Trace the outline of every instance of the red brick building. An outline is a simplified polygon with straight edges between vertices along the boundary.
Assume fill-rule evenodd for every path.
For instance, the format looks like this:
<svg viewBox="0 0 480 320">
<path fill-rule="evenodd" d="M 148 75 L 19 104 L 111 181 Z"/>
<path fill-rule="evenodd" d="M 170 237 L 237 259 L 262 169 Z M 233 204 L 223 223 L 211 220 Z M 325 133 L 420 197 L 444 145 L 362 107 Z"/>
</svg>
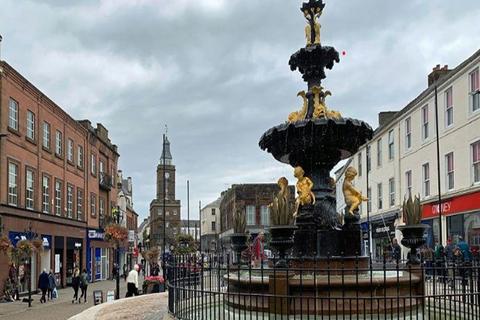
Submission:
<svg viewBox="0 0 480 320">
<path fill-rule="evenodd" d="M 102 218 L 111 212 L 112 203 L 116 203 L 116 193 L 114 180 L 119 155 L 116 146 L 112 144 L 108 138 L 108 132 L 100 123 L 94 129 L 88 121 L 76 121 L 13 68 L 5 62 L 0 61 L 0 133 L 7 135 L 0 139 L 0 215 L 3 226 L 3 234 L 7 235 L 14 244 L 25 237 L 25 232 L 30 226 L 43 241 L 44 247 L 42 252 L 33 255 L 31 267 L 23 264 L 18 266 L 20 290 L 24 290 L 27 285 L 25 274 L 32 270 L 32 288 L 36 289 L 36 280 L 40 271 L 45 268 L 54 270 L 62 286 L 69 285 L 74 266 L 90 269 L 93 273 L 98 266 L 88 257 L 96 247 L 110 247 L 105 241 L 87 243 L 88 229 L 100 230 Z M 0 254 L 0 292 L 8 273 L 8 261 L 4 255 Z"/>
</svg>

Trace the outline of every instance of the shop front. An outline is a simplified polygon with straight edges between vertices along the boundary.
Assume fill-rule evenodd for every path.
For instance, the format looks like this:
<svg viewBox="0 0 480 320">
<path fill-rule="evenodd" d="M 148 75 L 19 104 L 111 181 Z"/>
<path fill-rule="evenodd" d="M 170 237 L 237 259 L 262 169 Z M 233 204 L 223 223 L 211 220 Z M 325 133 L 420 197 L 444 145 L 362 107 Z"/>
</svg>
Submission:
<svg viewBox="0 0 480 320">
<path fill-rule="evenodd" d="M 398 216 L 398 212 L 391 212 L 385 214 L 373 217 L 371 221 L 372 243 L 372 255 L 374 259 L 381 260 L 385 259 L 389 261 L 392 257 L 392 242 L 395 237 L 395 222 Z"/>
<path fill-rule="evenodd" d="M 445 246 L 447 238 L 456 243 L 461 236 L 469 245 L 473 252 L 477 252 L 480 248 L 480 191 L 472 193 L 461 195 L 443 200 L 441 208 L 442 214 L 442 226 L 444 231 L 443 243 Z M 432 226 L 426 241 L 430 240 L 429 245 L 433 246 L 439 239 L 439 217 L 440 207 L 437 202 L 423 204 L 422 213 L 422 222 Z"/>
<path fill-rule="evenodd" d="M 113 266 L 113 250 L 109 242 L 104 240 L 104 231 L 101 229 L 87 229 L 87 272 L 92 280 L 93 281 L 97 281 L 106 280 L 111 278 L 111 273 Z"/>
</svg>

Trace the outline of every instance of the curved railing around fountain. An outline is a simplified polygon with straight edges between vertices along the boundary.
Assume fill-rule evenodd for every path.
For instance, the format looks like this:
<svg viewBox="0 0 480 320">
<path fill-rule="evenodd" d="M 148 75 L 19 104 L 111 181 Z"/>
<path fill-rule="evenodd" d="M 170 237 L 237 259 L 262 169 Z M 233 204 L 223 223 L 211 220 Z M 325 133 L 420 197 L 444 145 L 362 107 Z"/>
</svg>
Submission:
<svg viewBox="0 0 480 320">
<path fill-rule="evenodd" d="M 330 258 L 309 260 L 306 267 L 276 268 L 274 259 L 254 268 L 251 264 L 237 266 L 228 256 L 224 257 L 214 254 L 173 256 L 168 264 L 169 311 L 175 318 L 188 320 L 227 319 L 317 319 L 480 319 L 480 264 L 478 260 L 467 263 L 461 263 L 440 261 L 424 263 L 415 266 L 385 260 L 378 262 L 371 260 L 365 267 L 364 260 L 358 259 L 347 261 Z"/>
</svg>

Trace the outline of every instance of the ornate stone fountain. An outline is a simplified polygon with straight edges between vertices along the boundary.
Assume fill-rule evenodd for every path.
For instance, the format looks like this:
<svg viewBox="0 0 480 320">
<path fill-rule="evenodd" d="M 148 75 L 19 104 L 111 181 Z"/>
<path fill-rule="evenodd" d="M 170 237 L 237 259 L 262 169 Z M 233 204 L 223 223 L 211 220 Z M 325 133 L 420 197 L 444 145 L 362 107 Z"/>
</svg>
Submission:
<svg viewBox="0 0 480 320">
<path fill-rule="evenodd" d="M 420 269 L 394 269 L 390 275 L 384 267 L 379 274 L 374 273 L 368 257 L 362 253 L 359 207 L 366 198 L 354 186 L 353 181 L 357 173 L 353 166 L 346 170 L 343 190 L 346 206 L 345 212 L 340 214 L 336 210 L 335 183 L 329 173 L 339 161 L 350 157 L 372 137 L 373 131 L 368 124 L 360 120 L 348 118 L 327 107 L 326 98 L 332 94 L 321 86 L 325 76 L 325 68 L 330 69 L 340 61 L 338 52 L 334 48 L 321 45 L 319 19 L 325 6 L 322 0 L 310 0 L 302 5 L 301 10 L 308 22 L 305 31 L 307 45 L 291 56 L 289 63 L 292 71 L 298 70 L 307 84 L 307 91 L 298 92 L 303 101 L 301 108 L 287 116 L 287 121 L 266 131 L 261 138 L 259 144 L 262 149 L 272 154 L 274 158 L 293 167 L 297 190 L 296 206 L 294 211 L 295 227 L 289 229 L 295 236 L 284 234 L 285 225 L 271 227 L 272 245 L 279 252 L 281 264 L 274 271 L 262 270 L 261 277 L 252 276 L 252 271 L 243 279 L 240 274 L 224 276 L 229 285 L 229 293 L 239 293 L 228 296 L 227 303 L 229 307 L 279 314 L 330 314 L 331 309 L 344 314 L 374 314 L 389 311 L 418 309 L 422 303 L 421 299 L 403 299 L 408 295 L 421 296 L 423 289 L 423 277 Z M 241 295 L 248 292 L 271 295 L 268 299 L 254 300 Z M 291 256 L 285 261 L 285 248 L 293 242 L 294 249 Z M 281 191 L 274 201 L 280 201 Z"/>
</svg>

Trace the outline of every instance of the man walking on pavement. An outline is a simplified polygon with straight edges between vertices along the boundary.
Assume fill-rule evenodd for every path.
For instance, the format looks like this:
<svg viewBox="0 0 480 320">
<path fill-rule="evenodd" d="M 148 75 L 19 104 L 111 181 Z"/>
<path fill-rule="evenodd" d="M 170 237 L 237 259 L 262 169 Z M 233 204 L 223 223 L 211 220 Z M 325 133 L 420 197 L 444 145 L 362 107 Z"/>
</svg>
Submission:
<svg viewBox="0 0 480 320">
<path fill-rule="evenodd" d="M 43 268 L 43 272 L 40 274 L 38 282 L 38 286 L 42 293 L 42 295 L 40 299 L 41 304 L 42 303 L 46 302 L 46 296 L 47 290 L 49 286 L 49 278 L 45 268 L 44 270 Z"/>
<path fill-rule="evenodd" d="M 138 275 L 139 265 L 135 263 L 134 268 L 134 269 L 130 271 L 128 275 L 126 280 L 127 282 L 127 290 L 126 297 L 130 297 L 133 295 L 137 296 L 138 294 Z"/>
</svg>

